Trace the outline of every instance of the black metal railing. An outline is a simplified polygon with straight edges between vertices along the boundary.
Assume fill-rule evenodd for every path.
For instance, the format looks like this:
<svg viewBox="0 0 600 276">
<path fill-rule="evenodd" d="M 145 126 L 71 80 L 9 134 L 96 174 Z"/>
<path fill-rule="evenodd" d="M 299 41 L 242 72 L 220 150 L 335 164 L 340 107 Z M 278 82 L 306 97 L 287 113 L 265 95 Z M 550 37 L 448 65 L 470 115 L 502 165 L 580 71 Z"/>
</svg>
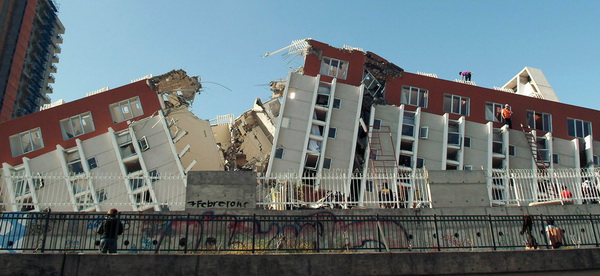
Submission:
<svg viewBox="0 0 600 276">
<path fill-rule="evenodd" d="M 201 215 L 145 214 L 120 214 L 119 218 L 124 226 L 124 232 L 118 239 L 118 253 L 256 253 L 367 252 L 507 250 L 524 249 L 526 237 L 521 231 L 522 216 L 437 216 L 339 215 L 325 211 L 306 215 L 220 215 L 210 212 Z M 0 252 L 98 252 L 100 236 L 97 231 L 104 218 L 104 214 L 82 213 L 21 213 L 0 213 Z M 599 247 L 599 227 L 600 215 L 534 215 L 533 236 L 542 248 L 549 248 L 544 228 L 546 219 L 551 217 L 565 232 L 565 247 Z"/>
</svg>

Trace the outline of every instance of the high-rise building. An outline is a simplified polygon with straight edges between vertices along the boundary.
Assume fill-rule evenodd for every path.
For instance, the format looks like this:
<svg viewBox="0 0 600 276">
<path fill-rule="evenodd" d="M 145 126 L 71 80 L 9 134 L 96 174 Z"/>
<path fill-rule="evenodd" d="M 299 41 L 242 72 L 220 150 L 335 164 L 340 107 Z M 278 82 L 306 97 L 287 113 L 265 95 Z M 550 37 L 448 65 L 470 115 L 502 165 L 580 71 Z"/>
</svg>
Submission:
<svg viewBox="0 0 600 276">
<path fill-rule="evenodd" d="M 58 9 L 54 0 L 6 0 L 0 2 L 0 121 L 4 121 L 39 111 L 40 107 L 51 102 L 48 95 L 53 92 L 50 84 L 55 82 L 52 73 L 57 73 L 54 64 L 59 62 L 57 54 L 61 52 L 60 46 L 65 29 L 57 16 Z"/>
</svg>

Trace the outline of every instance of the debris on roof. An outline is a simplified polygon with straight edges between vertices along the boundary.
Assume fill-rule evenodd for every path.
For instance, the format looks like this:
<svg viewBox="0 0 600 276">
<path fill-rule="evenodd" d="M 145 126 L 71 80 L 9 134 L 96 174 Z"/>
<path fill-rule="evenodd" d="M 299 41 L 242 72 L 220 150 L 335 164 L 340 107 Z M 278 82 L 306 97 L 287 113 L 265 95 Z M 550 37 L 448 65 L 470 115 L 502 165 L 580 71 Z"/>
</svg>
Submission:
<svg viewBox="0 0 600 276">
<path fill-rule="evenodd" d="M 195 97 L 196 93 L 200 93 L 202 86 L 198 76 L 188 76 L 185 70 L 179 69 L 177 70 L 173 70 L 165 74 L 148 79 L 148 84 L 156 90 L 158 94 L 164 94 L 170 104 L 176 107 L 183 105 L 190 106 Z"/>
</svg>

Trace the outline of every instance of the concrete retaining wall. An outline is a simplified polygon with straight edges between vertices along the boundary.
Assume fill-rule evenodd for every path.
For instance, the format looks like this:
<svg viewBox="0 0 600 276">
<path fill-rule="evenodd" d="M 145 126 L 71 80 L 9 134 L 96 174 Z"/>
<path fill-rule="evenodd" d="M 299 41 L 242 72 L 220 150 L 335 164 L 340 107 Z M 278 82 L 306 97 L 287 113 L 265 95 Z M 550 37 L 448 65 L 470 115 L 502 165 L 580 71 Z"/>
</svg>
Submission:
<svg viewBox="0 0 600 276">
<path fill-rule="evenodd" d="M 275 255 L 121 255 L 71 254 L 0 254 L 1 274 L 6 275 L 403 275 L 460 274 L 517 273 L 546 272 L 543 275 L 557 275 L 572 271 L 594 274 L 600 273 L 600 249 L 572 249 L 570 250 L 548 250 L 526 251 L 400 253 L 331 254 Z"/>
</svg>

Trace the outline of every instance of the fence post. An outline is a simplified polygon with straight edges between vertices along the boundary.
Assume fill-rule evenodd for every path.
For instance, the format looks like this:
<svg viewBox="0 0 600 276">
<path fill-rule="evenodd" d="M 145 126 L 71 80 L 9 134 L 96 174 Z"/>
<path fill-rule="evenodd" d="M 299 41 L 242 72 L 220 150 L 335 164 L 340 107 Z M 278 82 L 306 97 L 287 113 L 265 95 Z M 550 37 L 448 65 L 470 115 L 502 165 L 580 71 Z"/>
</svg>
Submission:
<svg viewBox="0 0 600 276">
<path fill-rule="evenodd" d="M 188 245 L 189 239 L 189 229 L 190 217 L 190 213 L 188 213 L 186 219 L 186 227 L 185 238 L 184 253 L 187 254 Z"/>
<path fill-rule="evenodd" d="M 435 232 L 437 243 L 437 250 L 440 251 L 441 251 L 440 243 L 440 239 L 439 234 L 437 220 L 437 216 L 438 215 L 434 214 L 434 218 Z"/>
<path fill-rule="evenodd" d="M 320 251 L 320 242 L 319 227 L 320 223 L 319 220 L 319 216 L 317 213 L 316 218 L 317 222 L 316 225 L 315 230 L 316 228 L 317 242 L 316 247 L 318 254 Z"/>
<path fill-rule="evenodd" d="M 593 221 L 593 218 L 591 213 L 589 214 L 590 224 L 591 225 L 593 232 L 596 245 L 596 247 L 599 247 L 598 237 L 596 231 Z"/>
<path fill-rule="evenodd" d="M 256 214 L 253 214 L 253 218 L 252 241 L 252 254 L 255 254 L 255 237 L 257 229 L 257 227 Z"/>
<path fill-rule="evenodd" d="M 540 222 L 542 226 L 542 234 L 544 238 L 547 250 L 549 248 L 550 248 L 548 240 L 548 236 L 545 229 L 544 224 L 544 217 L 541 213 L 540 215 Z"/>
<path fill-rule="evenodd" d="M 41 248 L 41 252 L 44 253 L 47 236 L 49 226 L 49 222 L 51 213 L 51 211 L 49 207 L 46 216 L 45 224 L 44 228 L 43 237 Z"/>
<path fill-rule="evenodd" d="M 493 249 L 496 250 L 497 250 L 496 242 L 495 239 L 495 235 L 493 225 L 491 214 L 488 214 L 488 219 L 490 228 L 490 232 L 492 239 L 493 245 Z"/>
<path fill-rule="evenodd" d="M 377 238 L 378 244 L 377 242 L 378 246 L 378 251 L 381 252 L 381 232 L 379 230 L 379 214 L 377 214 L 376 217 L 376 224 L 377 228 L 376 230 L 378 234 L 378 240 Z"/>
</svg>

